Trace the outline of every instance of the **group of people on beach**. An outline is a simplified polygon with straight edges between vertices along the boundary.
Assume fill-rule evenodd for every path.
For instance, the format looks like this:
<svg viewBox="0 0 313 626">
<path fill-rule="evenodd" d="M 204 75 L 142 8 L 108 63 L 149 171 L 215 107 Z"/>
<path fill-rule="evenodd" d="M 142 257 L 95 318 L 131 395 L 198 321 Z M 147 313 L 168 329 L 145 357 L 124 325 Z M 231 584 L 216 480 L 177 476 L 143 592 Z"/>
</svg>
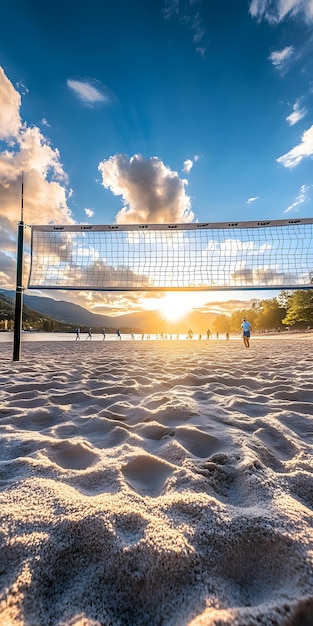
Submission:
<svg viewBox="0 0 313 626">
<path fill-rule="evenodd" d="M 250 339 L 251 325 L 249 321 L 244 318 L 243 317 L 241 326 L 243 341 L 246 348 L 250 348 Z M 75 331 L 76 337 L 76 341 L 80 339 L 80 335 L 81 331 L 80 327 L 76 327 Z M 92 340 L 92 328 L 89 329 L 87 333 L 86 340 Z M 189 329 L 187 337 L 190 341 L 194 336 L 192 329 Z M 121 340 L 121 333 L 119 328 L 116 331 L 117 340 Z M 207 339 L 210 339 L 212 335 L 211 331 L 208 328 L 207 333 Z M 103 341 L 106 337 L 106 331 L 104 327 L 102 330 Z M 229 333 L 227 332 L 225 336 L 227 341 L 229 339 Z M 216 339 L 220 338 L 218 332 L 216 334 Z M 164 334 L 161 332 L 161 339 L 164 339 Z M 131 337 L 134 341 L 134 335 L 132 332 Z M 201 335 L 199 335 L 199 339 L 203 339 Z M 144 334 L 142 334 L 142 339 L 144 339 Z M 177 338 L 179 337 L 177 334 Z"/>
<path fill-rule="evenodd" d="M 76 337 L 76 341 L 81 339 L 80 338 L 81 331 L 80 327 L 77 326 L 75 330 Z M 88 328 L 90 329 L 87 332 L 86 341 L 92 339 L 92 328 Z M 118 328 L 116 332 L 117 336 L 117 339 L 120 340 L 121 338 L 121 333 L 119 329 Z M 106 337 L 106 331 L 104 327 L 102 330 L 103 341 Z"/>
</svg>

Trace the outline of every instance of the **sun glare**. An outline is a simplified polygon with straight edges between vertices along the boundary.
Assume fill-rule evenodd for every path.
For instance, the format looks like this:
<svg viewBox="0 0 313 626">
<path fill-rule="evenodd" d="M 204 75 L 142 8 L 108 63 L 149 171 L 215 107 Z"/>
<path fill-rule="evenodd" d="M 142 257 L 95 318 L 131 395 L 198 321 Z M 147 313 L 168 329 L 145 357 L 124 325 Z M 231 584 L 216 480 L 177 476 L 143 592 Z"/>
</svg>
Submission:
<svg viewBox="0 0 313 626">
<path fill-rule="evenodd" d="M 168 293 L 162 298 L 157 302 L 157 308 L 159 312 L 163 315 L 163 317 L 169 321 L 175 321 L 179 319 L 185 315 L 189 311 L 193 308 L 193 303 L 189 293 L 175 292 L 177 293 Z"/>
</svg>

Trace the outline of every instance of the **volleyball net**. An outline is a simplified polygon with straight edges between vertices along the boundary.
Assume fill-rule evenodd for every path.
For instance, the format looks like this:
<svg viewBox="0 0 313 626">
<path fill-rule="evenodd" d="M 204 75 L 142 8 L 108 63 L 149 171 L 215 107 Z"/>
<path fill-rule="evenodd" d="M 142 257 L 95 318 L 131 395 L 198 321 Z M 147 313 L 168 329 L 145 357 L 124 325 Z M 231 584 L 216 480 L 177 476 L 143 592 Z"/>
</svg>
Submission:
<svg viewBox="0 0 313 626">
<path fill-rule="evenodd" d="M 199 290 L 288 289 L 313 288 L 313 218 L 272 221 L 217 223 L 106 225 L 32 225 L 31 230 L 31 264 L 28 285 L 29 289 L 55 289 L 108 291 Z"/>
</svg>

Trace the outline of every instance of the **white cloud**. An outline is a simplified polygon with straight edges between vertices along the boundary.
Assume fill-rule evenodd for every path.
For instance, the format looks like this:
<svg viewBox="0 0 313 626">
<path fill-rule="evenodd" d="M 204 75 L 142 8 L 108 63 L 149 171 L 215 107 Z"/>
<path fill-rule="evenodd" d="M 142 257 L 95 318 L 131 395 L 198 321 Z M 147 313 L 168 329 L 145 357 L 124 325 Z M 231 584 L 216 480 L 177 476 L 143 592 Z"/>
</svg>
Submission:
<svg viewBox="0 0 313 626">
<path fill-rule="evenodd" d="M 259 196 L 255 196 L 257 197 L 251 197 L 247 200 L 247 204 L 249 204 L 253 202 L 254 202 L 259 199 Z"/>
<path fill-rule="evenodd" d="M 293 106 L 293 111 L 286 119 L 287 122 L 292 126 L 294 125 L 306 116 L 307 112 L 306 108 L 301 108 L 300 104 L 302 99 L 298 98 Z"/>
<path fill-rule="evenodd" d="M 293 168 L 301 162 L 303 158 L 313 156 L 313 124 L 309 129 L 304 132 L 301 138 L 301 143 L 294 147 L 288 152 L 277 159 L 277 162 L 282 163 L 285 167 L 289 168 Z"/>
<path fill-rule="evenodd" d="M 285 72 L 287 69 L 287 65 L 291 58 L 294 52 L 294 50 L 293 46 L 288 46 L 283 49 L 279 51 L 274 51 L 270 54 L 269 58 L 272 63 L 276 68 L 282 72 Z"/>
<path fill-rule="evenodd" d="M 50 127 L 50 125 L 47 120 L 46 118 L 42 118 L 41 120 L 41 124 L 45 126 Z"/>
<path fill-rule="evenodd" d="M 21 97 L 5 74 L 3 68 L 0 66 L 0 140 L 6 140 L 16 137 L 21 129 L 22 123 L 20 115 Z"/>
<path fill-rule="evenodd" d="M 120 153 L 101 162 L 98 167 L 102 175 L 102 185 L 110 190 L 115 195 L 121 195 L 124 205 L 115 218 L 117 223 L 166 223 L 191 222 L 194 217 L 191 207 L 190 198 L 186 195 L 185 188 L 187 181 L 179 178 L 178 173 L 171 170 L 157 157 L 145 159 L 140 155 L 136 154 L 130 158 Z"/>
<path fill-rule="evenodd" d="M 194 155 L 193 160 L 191 159 L 187 159 L 184 161 L 182 170 L 183 172 L 188 174 L 191 170 L 193 167 L 194 163 L 196 163 L 200 158 L 200 156 L 198 155 Z"/>
<path fill-rule="evenodd" d="M 108 96 L 92 85 L 91 86 L 90 82 L 84 81 L 74 80 L 68 79 L 67 82 L 68 87 L 72 90 L 81 102 L 87 106 L 92 106 L 97 103 L 107 103 L 109 100 Z"/>
<path fill-rule="evenodd" d="M 20 216 L 21 178 L 24 171 L 24 218 L 27 224 L 46 223 L 73 223 L 71 213 L 67 206 L 68 191 L 67 186 L 67 177 L 61 162 L 58 150 L 53 149 L 38 127 L 28 127 L 26 123 L 22 123 L 20 115 L 21 97 L 0 66 L 0 138 L 4 143 L 0 150 L 0 238 L 2 255 L 1 262 L 1 283 L 4 287 L 13 288 L 15 280 L 13 260 L 16 254 L 16 226 Z M 30 229 L 25 229 L 25 241 L 27 246 L 29 242 Z M 26 270 L 29 260 L 28 255 L 24 254 Z"/>
<path fill-rule="evenodd" d="M 189 173 L 191 170 L 193 166 L 193 161 L 191 159 L 187 159 L 186 161 L 185 159 L 182 170 L 185 173 Z"/>
<path fill-rule="evenodd" d="M 296 17 L 304 20 L 308 24 L 313 24 L 313 0 L 252 0 L 249 7 L 249 11 L 252 17 L 254 17 L 260 21 L 264 19 L 273 24 L 277 24 L 289 17 Z"/>
<path fill-rule="evenodd" d="M 94 216 L 94 212 L 93 210 L 89 208 L 85 208 L 84 211 L 88 218 L 89 216 L 90 218 Z"/>
<path fill-rule="evenodd" d="M 297 207 L 302 204 L 307 200 L 307 193 L 309 189 L 309 185 L 302 185 L 300 189 L 300 191 L 296 199 L 290 206 L 285 209 L 284 213 L 288 213 L 292 210 L 297 209 L 298 211 Z"/>
</svg>

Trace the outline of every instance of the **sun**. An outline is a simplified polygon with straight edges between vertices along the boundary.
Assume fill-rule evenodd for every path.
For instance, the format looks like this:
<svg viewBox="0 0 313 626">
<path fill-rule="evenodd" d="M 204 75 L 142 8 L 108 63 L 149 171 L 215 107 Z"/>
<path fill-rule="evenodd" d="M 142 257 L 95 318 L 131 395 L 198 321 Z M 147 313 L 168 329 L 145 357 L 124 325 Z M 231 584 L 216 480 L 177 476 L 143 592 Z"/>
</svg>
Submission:
<svg viewBox="0 0 313 626">
<path fill-rule="evenodd" d="M 174 321 L 178 320 L 184 316 L 188 312 L 193 308 L 193 304 L 190 297 L 190 293 L 177 292 L 168 293 L 157 301 L 157 309 L 164 318 L 169 321 Z"/>
</svg>

